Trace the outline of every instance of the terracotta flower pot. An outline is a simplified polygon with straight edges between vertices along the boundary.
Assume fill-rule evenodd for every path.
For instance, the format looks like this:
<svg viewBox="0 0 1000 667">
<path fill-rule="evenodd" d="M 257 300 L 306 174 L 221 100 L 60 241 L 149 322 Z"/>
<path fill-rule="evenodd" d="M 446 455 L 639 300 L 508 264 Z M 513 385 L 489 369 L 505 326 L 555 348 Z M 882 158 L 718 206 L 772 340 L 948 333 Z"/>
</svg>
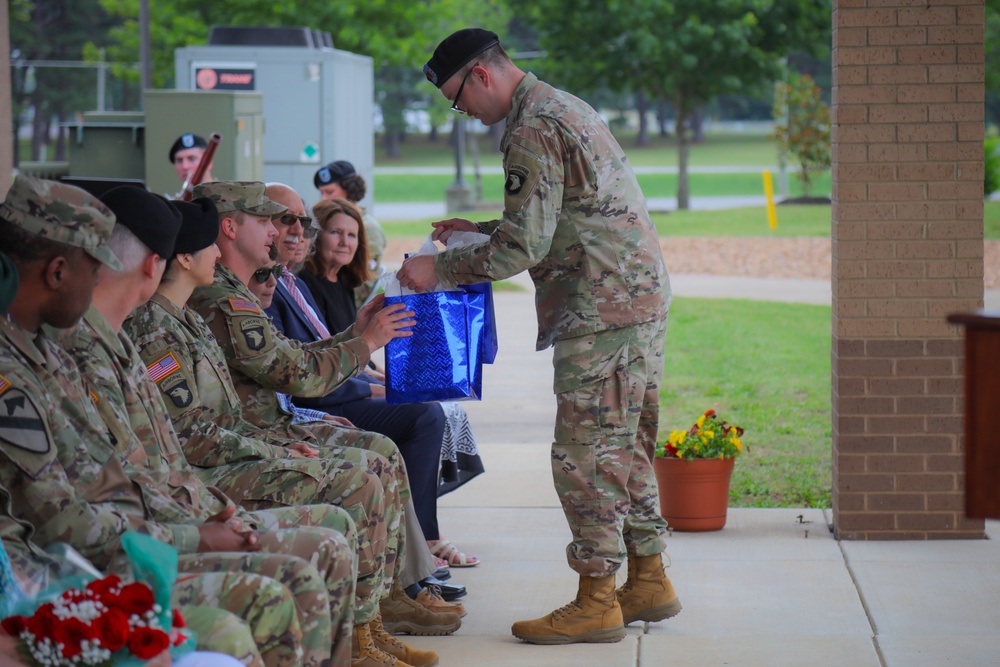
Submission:
<svg viewBox="0 0 1000 667">
<path fill-rule="evenodd" d="M 733 471 L 735 459 L 696 459 L 688 460 L 665 457 L 657 457 L 652 460 L 659 491 L 660 513 L 673 530 L 686 532 L 722 530 L 726 522 L 731 475 Z"/>
</svg>

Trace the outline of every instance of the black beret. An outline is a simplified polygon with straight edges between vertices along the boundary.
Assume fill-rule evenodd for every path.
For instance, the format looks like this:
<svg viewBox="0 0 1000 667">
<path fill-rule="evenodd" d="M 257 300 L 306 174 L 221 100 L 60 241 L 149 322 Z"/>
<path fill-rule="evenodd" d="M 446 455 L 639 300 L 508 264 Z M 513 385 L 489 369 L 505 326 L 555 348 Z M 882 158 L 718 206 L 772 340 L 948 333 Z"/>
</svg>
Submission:
<svg viewBox="0 0 1000 667">
<path fill-rule="evenodd" d="M 129 230 L 152 251 L 161 257 L 168 258 L 173 254 L 175 241 L 181 225 L 181 215 L 164 197 L 134 186 L 120 186 L 109 191 L 99 198 L 115 215 L 117 224 L 122 224 Z"/>
<path fill-rule="evenodd" d="M 321 186 L 333 183 L 340 183 L 347 178 L 356 174 L 354 166 L 349 161 L 339 160 L 330 163 L 318 170 L 314 176 L 314 185 L 318 190 Z"/>
<path fill-rule="evenodd" d="M 174 249 L 174 254 L 187 253 L 193 253 L 208 247 L 215 243 L 218 237 L 220 225 L 218 210 L 213 200 L 207 197 L 201 197 L 188 202 L 176 201 L 170 202 L 180 213 L 182 217 L 181 227 Z"/>
<path fill-rule="evenodd" d="M 478 28 L 467 28 L 455 32 L 440 43 L 423 69 L 425 76 L 439 89 L 459 70 L 474 58 L 489 48 L 499 43 L 499 37 L 493 32 Z"/>
<path fill-rule="evenodd" d="M 169 152 L 169 159 L 171 164 L 173 164 L 176 153 L 182 150 L 198 147 L 205 148 L 208 144 L 206 139 L 199 135 L 189 133 L 179 136 L 172 145 Z"/>
</svg>

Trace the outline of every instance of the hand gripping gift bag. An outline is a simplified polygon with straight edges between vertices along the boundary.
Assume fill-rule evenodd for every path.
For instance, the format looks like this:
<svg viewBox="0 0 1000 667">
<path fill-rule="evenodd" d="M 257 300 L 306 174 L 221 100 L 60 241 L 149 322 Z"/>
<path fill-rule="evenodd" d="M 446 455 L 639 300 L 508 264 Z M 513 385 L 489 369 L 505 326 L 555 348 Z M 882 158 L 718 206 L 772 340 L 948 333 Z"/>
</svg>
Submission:
<svg viewBox="0 0 1000 667">
<path fill-rule="evenodd" d="M 485 301 L 481 294 L 469 294 L 459 289 L 438 289 L 430 292 L 416 293 L 401 287 L 393 274 L 385 282 L 385 304 L 402 303 L 415 314 L 416 323 L 411 337 L 393 339 L 386 345 L 386 402 L 392 404 L 443 401 L 480 400 L 482 391 L 481 340 L 485 314 Z M 417 254 L 434 254 L 437 249 L 429 238 Z"/>
</svg>

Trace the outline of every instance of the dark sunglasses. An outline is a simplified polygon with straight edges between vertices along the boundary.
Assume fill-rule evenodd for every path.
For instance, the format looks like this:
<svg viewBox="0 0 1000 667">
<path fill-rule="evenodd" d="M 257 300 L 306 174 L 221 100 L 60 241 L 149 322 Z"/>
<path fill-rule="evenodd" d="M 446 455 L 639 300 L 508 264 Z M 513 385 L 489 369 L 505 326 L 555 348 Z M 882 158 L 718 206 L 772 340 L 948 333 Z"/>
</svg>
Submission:
<svg viewBox="0 0 1000 667">
<path fill-rule="evenodd" d="M 254 281 L 259 284 L 263 284 L 268 281 L 269 277 L 273 275 L 276 280 L 279 278 L 282 272 L 282 265 L 276 264 L 275 266 L 268 268 L 262 268 L 255 271 L 252 275 Z"/>
<path fill-rule="evenodd" d="M 287 213 L 282 215 L 276 220 L 287 226 L 291 226 L 295 225 L 296 221 L 300 222 L 304 228 L 308 228 L 312 222 L 312 218 L 308 216 L 297 216 L 293 214 Z"/>
</svg>

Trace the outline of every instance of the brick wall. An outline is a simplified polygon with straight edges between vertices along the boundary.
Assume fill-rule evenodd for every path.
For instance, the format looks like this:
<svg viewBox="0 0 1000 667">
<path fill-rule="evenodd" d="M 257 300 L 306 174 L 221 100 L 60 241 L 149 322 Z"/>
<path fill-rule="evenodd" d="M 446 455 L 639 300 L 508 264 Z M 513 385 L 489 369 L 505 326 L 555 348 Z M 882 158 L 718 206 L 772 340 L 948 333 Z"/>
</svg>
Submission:
<svg viewBox="0 0 1000 667">
<path fill-rule="evenodd" d="M 981 307 L 983 295 L 984 0 L 833 0 L 833 325 L 833 513 L 837 536 L 846 539 L 918 539 L 982 537 L 984 522 L 964 519 L 961 330 L 946 325 L 945 315 Z"/>
</svg>

